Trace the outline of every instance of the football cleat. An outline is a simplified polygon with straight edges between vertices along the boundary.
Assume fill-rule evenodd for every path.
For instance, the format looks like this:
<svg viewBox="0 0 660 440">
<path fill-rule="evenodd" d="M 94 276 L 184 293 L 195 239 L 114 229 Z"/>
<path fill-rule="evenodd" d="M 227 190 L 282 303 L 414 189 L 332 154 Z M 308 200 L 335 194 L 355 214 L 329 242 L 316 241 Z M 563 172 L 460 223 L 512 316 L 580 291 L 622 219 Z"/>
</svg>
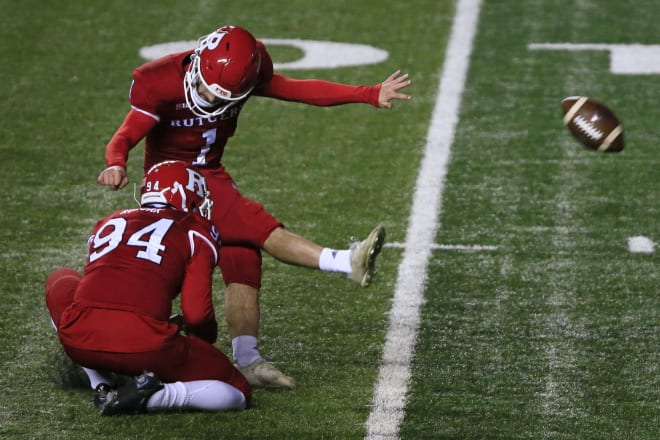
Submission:
<svg viewBox="0 0 660 440">
<path fill-rule="evenodd" d="M 104 406 L 107 400 L 107 394 L 113 389 L 107 384 L 101 383 L 94 389 L 93 394 L 93 401 L 95 406 L 100 409 Z"/>
<path fill-rule="evenodd" d="M 120 414 L 134 414 L 147 412 L 147 402 L 152 395 L 163 388 L 163 383 L 150 372 L 145 372 L 116 389 L 111 389 L 107 393 L 100 407 L 101 415 L 106 416 L 110 416 Z"/>
<path fill-rule="evenodd" d="M 296 384 L 295 380 L 283 373 L 270 362 L 263 359 L 259 359 L 245 367 L 240 367 L 237 363 L 235 366 L 245 377 L 251 385 L 256 387 L 279 388 L 287 388 L 291 389 L 295 388 Z"/>
<path fill-rule="evenodd" d="M 353 243 L 350 248 L 350 261 L 352 272 L 348 277 L 363 287 L 369 286 L 373 278 L 375 271 L 375 261 L 383 246 L 386 234 L 384 227 L 380 224 L 368 235 L 366 239 L 360 242 Z"/>
</svg>

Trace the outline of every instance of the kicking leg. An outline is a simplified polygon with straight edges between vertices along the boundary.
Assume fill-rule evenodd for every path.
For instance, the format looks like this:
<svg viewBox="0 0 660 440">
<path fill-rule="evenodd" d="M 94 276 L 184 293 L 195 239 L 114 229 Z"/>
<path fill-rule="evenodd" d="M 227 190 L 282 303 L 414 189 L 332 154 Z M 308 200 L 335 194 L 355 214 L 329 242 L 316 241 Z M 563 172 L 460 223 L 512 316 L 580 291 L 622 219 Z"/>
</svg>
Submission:
<svg viewBox="0 0 660 440">
<path fill-rule="evenodd" d="M 324 271 L 345 273 L 351 279 L 364 287 L 368 286 L 372 281 L 375 271 L 375 261 L 382 248 L 385 237 L 385 230 L 383 226 L 377 226 L 364 241 L 354 243 L 348 250 L 337 250 L 329 248 L 324 248 L 308 240 L 281 227 L 274 229 L 264 243 L 263 249 L 273 257 L 285 263 L 312 268 L 316 268 Z"/>
</svg>

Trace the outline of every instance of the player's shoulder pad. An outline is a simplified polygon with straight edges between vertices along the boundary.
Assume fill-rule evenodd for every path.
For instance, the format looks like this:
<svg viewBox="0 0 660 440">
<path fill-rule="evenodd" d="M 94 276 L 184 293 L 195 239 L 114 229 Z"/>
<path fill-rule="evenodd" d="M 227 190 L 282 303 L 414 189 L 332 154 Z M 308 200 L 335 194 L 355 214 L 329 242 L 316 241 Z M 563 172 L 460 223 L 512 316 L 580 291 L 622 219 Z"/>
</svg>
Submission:
<svg viewBox="0 0 660 440">
<path fill-rule="evenodd" d="M 149 102 L 153 101 L 158 102 L 181 98 L 183 95 L 183 77 L 185 73 L 184 61 L 191 51 L 166 55 L 153 61 L 150 61 L 140 66 L 133 71 L 133 79 L 131 92 L 139 102 L 145 100 Z"/>
<path fill-rule="evenodd" d="M 200 216 L 195 214 L 189 213 L 190 214 L 185 214 L 181 221 L 184 226 L 190 230 L 192 230 L 208 239 L 217 246 L 220 244 L 220 237 L 216 227 L 211 222 Z"/>
</svg>

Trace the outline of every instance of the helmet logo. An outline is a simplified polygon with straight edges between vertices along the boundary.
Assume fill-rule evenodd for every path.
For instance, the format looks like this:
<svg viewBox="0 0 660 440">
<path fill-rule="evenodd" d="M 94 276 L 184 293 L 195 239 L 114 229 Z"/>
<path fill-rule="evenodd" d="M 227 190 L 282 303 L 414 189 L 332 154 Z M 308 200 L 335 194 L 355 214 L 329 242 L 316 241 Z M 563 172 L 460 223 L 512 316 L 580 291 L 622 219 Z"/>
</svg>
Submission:
<svg viewBox="0 0 660 440">
<path fill-rule="evenodd" d="M 205 38 L 200 41 L 198 49 L 199 53 L 200 53 L 206 49 L 213 50 L 217 48 L 222 40 L 228 33 L 225 31 L 217 32 L 219 31 L 214 31 L 206 36 Z"/>
<path fill-rule="evenodd" d="M 187 167 L 188 177 L 188 182 L 186 188 L 189 191 L 195 193 L 200 197 L 205 197 L 207 191 L 205 178 L 199 173 Z"/>
</svg>

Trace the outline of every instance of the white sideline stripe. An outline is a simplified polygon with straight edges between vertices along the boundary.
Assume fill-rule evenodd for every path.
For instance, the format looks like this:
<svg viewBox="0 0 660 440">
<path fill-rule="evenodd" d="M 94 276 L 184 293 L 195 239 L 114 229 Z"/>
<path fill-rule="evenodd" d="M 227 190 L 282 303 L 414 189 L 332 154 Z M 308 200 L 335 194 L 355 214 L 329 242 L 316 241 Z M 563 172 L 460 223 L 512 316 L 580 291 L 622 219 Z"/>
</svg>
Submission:
<svg viewBox="0 0 660 440">
<path fill-rule="evenodd" d="M 499 246 L 485 245 L 456 245 L 438 244 L 434 243 L 430 245 L 431 250 L 451 250 L 467 252 L 492 251 L 497 250 Z M 390 243 L 385 243 L 383 247 L 394 248 L 405 248 L 405 244 L 398 242 L 392 242 Z"/>
<path fill-rule="evenodd" d="M 366 440 L 398 439 L 400 426 L 405 413 L 406 397 L 411 374 L 410 366 L 420 321 L 421 309 L 424 302 L 424 291 L 427 275 L 427 267 L 438 226 L 442 192 L 456 126 L 481 4 L 481 0 L 458 0 L 456 11 L 442 71 L 438 92 L 428 131 L 424 157 L 418 175 L 403 257 L 399 267 L 388 331 L 386 336 L 378 379 L 372 401 L 372 408 L 366 424 Z"/>
</svg>

